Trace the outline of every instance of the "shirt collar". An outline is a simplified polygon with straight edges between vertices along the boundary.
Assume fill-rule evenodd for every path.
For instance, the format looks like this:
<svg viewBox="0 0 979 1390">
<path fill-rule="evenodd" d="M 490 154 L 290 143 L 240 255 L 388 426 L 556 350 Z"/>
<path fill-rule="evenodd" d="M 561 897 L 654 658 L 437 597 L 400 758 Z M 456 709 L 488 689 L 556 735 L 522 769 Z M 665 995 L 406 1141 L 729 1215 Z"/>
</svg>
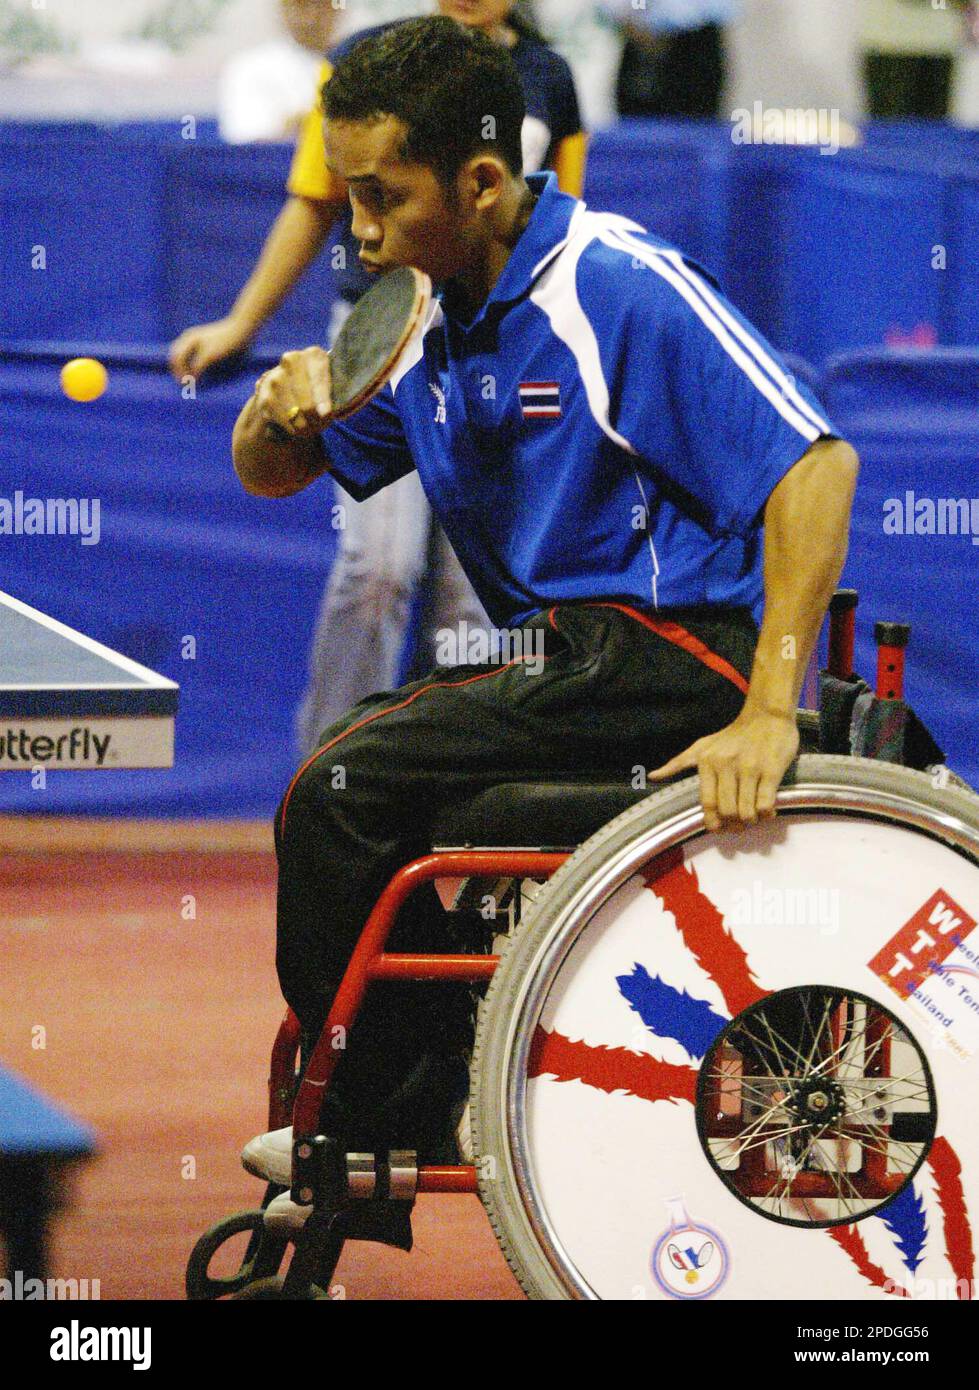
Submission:
<svg viewBox="0 0 979 1390">
<path fill-rule="evenodd" d="M 526 182 L 538 199 L 528 222 L 511 253 L 492 291 L 469 327 L 473 326 L 485 317 L 491 305 L 512 303 L 526 295 L 547 266 L 561 252 L 569 237 L 569 228 L 576 209 L 581 206 L 578 200 L 560 191 L 555 173 L 549 171 L 526 176 Z M 440 299 L 444 294 L 444 285 L 439 292 Z"/>
</svg>

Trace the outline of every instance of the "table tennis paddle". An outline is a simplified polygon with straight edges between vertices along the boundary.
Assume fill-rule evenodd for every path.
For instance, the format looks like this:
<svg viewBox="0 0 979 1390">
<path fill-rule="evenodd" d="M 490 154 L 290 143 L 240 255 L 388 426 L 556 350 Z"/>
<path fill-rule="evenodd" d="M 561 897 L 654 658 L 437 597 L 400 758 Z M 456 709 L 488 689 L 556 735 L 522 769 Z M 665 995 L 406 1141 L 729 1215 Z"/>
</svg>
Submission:
<svg viewBox="0 0 979 1390">
<path fill-rule="evenodd" d="M 353 414 L 382 389 L 395 369 L 403 351 L 426 312 L 431 296 L 431 282 L 427 275 L 413 267 L 401 267 L 386 274 L 361 298 L 343 325 L 329 353 L 331 381 L 331 419 L 343 419 Z M 265 428 L 266 437 L 277 442 L 291 442 L 295 436 L 271 421 Z"/>
</svg>

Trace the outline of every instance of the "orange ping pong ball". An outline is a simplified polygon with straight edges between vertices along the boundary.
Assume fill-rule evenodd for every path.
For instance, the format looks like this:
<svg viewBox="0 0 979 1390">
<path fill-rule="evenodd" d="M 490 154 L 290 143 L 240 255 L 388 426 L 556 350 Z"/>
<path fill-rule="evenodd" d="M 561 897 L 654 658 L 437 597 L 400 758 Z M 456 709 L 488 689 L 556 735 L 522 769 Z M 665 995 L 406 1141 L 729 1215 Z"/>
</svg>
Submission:
<svg viewBox="0 0 979 1390">
<path fill-rule="evenodd" d="M 66 363 L 61 370 L 60 378 L 62 389 L 71 400 L 78 402 L 92 402 L 102 396 L 106 389 L 108 381 L 108 373 L 103 364 L 94 358 L 76 358 Z"/>
</svg>

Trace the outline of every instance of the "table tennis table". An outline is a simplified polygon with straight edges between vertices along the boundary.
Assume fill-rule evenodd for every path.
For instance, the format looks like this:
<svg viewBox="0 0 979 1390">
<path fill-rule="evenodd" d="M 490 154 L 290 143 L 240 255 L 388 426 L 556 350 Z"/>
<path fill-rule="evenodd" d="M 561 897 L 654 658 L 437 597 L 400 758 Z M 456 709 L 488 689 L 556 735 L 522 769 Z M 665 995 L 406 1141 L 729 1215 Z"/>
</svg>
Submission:
<svg viewBox="0 0 979 1390">
<path fill-rule="evenodd" d="M 177 684 L 6 594 L 0 592 L 0 770 L 67 770 L 164 768 L 173 766 Z"/>
<path fill-rule="evenodd" d="M 20 1078 L 0 1067 L 0 1231 L 6 1251 L 6 1278 L 21 1281 L 47 1278 L 47 1240 L 50 1215 L 61 1205 L 64 1168 L 87 1159 L 97 1151 L 94 1132 L 50 1102 Z"/>
</svg>

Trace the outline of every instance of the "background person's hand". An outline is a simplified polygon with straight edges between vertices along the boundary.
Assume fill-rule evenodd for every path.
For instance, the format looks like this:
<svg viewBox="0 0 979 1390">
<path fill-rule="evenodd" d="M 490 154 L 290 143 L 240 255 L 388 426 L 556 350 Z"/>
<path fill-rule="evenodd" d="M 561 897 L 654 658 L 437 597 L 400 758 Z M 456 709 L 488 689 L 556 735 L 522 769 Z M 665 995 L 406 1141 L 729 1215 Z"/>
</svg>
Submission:
<svg viewBox="0 0 979 1390">
<path fill-rule="evenodd" d="M 666 764 L 648 774 L 649 780 L 661 780 L 686 769 L 696 768 L 700 777 L 702 805 L 707 829 L 718 830 L 725 826 L 750 825 L 773 816 L 777 790 L 799 747 L 799 735 L 794 713 L 785 715 L 746 709 L 730 725 L 697 741 Z"/>
<path fill-rule="evenodd" d="M 306 350 L 285 353 L 278 366 L 263 374 L 257 383 L 255 397 L 259 417 L 265 424 L 274 424 L 294 438 L 309 439 L 317 436 L 329 425 L 332 400 L 329 353 L 321 347 L 311 347 Z"/>
<path fill-rule="evenodd" d="M 187 376 L 198 377 L 210 367 L 245 349 L 252 338 L 230 317 L 218 321 L 189 328 L 170 345 L 169 364 L 174 376 L 179 380 Z"/>
</svg>

